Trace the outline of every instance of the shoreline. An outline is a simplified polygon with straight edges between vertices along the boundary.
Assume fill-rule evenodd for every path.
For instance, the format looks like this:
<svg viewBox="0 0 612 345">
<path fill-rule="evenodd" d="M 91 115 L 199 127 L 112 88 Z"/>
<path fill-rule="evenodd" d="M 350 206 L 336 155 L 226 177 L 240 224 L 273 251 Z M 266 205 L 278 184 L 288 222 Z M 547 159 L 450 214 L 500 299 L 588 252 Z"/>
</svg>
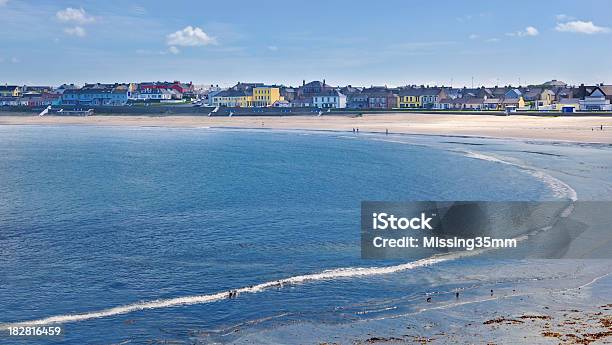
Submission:
<svg viewBox="0 0 612 345">
<path fill-rule="evenodd" d="M 468 115 L 412 114 L 365 114 L 360 117 L 336 116 L 337 115 L 311 116 L 215 117 L 199 116 L 97 115 L 85 117 L 4 115 L 0 117 L 0 125 L 79 125 L 157 127 L 178 128 L 199 128 L 204 127 L 228 129 L 262 129 L 327 131 L 352 132 L 352 128 L 358 128 L 361 133 L 385 133 L 386 129 L 392 134 L 431 135 L 476 138 L 510 139 L 560 141 L 601 144 L 612 144 L 612 118 L 591 116 L 577 117 L 552 117 Z"/>
</svg>

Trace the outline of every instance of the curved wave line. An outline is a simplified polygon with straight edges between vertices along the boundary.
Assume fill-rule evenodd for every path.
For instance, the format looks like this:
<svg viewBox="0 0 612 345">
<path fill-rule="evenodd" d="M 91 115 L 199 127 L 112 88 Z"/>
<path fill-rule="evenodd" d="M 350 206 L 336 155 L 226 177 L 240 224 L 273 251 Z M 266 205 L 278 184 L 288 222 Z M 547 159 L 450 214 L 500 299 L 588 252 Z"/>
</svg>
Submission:
<svg viewBox="0 0 612 345">
<path fill-rule="evenodd" d="M 34 320 L 0 324 L 0 330 L 5 330 L 11 327 L 45 325 L 69 323 L 102 318 L 125 314 L 143 310 L 158 309 L 179 306 L 210 303 L 229 298 L 230 292 L 241 293 L 256 293 L 273 288 L 279 288 L 283 286 L 315 281 L 366 276 L 383 275 L 422 267 L 470 256 L 479 255 L 482 251 L 471 251 L 438 255 L 408 263 L 393 266 L 377 267 L 366 267 L 340 268 L 311 274 L 301 275 L 240 288 L 211 294 L 189 296 L 140 302 L 129 304 L 87 313 L 58 315 Z"/>
<path fill-rule="evenodd" d="M 455 151 L 457 152 L 464 153 L 466 157 L 488 161 L 514 166 L 523 169 L 533 176 L 541 180 L 545 183 L 550 186 L 556 197 L 566 197 L 573 202 L 577 201 L 577 192 L 565 182 L 543 171 L 533 167 L 513 162 L 506 161 L 491 155 L 486 155 L 484 154 L 465 150 L 467 151 Z"/>
<path fill-rule="evenodd" d="M 537 168 L 501 159 L 490 154 L 485 154 L 468 150 L 454 149 L 439 147 L 429 144 L 415 144 L 399 140 L 375 138 L 370 140 L 416 146 L 424 146 L 450 152 L 454 152 L 462 154 L 466 157 L 508 165 L 520 168 L 536 178 L 542 181 L 548 185 L 556 196 L 561 198 L 566 197 L 573 202 L 578 201 L 577 192 L 571 186 L 559 179 Z M 571 205 L 565 213 L 565 217 L 570 214 L 573 209 L 573 205 Z"/>
</svg>

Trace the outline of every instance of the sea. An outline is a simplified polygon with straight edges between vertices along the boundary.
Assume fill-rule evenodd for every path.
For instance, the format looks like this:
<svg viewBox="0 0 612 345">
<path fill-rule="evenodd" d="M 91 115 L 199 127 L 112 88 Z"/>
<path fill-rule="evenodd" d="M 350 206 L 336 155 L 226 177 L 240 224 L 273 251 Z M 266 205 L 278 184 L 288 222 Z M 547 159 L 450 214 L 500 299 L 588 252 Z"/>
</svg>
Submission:
<svg viewBox="0 0 612 345">
<path fill-rule="evenodd" d="M 478 260 L 447 260 L 443 262 L 360 259 L 360 206 L 362 201 L 479 200 L 505 201 L 556 200 L 569 197 L 546 178 L 512 164 L 500 164 L 494 159 L 484 159 L 468 149 L 454 150 L 427 145 L 442 139 L 420 137 L 417 143 L 403 137 L 335 132 L 136 127 L 67 126 L 0 126 L 0 329 L 0 344 L 202 344 L 231 342 L 246 334 L 299 322 L 341 324 L 413 310 L 431 292 L 448 297 L 457 289 L 476 289 L 487 284 L 510 284 L 553 272 L 543 264 L 540 272 L 508 275 L 501 269 L 491 270 L 487 276 L 477 275 L 478 268 L 489 264 Z M 9 337 L 7 326 L 61 324 L 63 334 L 58 337 Z M 228 291 L 238 291 L 236 298 L 228 298 Z"/>
</svg>

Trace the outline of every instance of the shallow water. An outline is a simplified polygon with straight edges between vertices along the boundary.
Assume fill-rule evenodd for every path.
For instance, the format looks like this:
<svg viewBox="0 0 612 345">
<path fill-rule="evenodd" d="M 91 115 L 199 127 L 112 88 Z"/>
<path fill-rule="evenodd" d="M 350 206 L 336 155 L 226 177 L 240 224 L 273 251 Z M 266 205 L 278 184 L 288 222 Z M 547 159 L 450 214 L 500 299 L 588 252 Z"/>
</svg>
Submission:
<svg viewBox="0 0 612 345">
<path fill-rule="evenodd" d="M 0 126 L 0 324 L 73 314 L 89 313 L 144 301 L 210 294 L 329 269 L 395 265 L 402 262 L 361 260 L 359 249 L 359 207 L 362 200 L 406 201 L 411 200 L 553 200 L 561 197 L 550 181 L 518 166 L 465 157 L 465 153 L 430 147 L 439 145 L 440 138 L 418 138 L 422 145 L 404 145 L 367 136 L 316 133 L 147 128 Z M 345 277 L 275 288 L 214 303 L 143 310 L 64 324 L 67 333 L 61 340 L 37 339 L 37 343 L 71 342 L 117 343 L 128 339 L 135 343 L 156 339 L 170 339 L 185 342 L 225 339 L 225 334 L 265 322 L 300 320 L 347 322 L 371 313 L 356 314 L 353 307 L 371 304 L 385 310 L 384 300 L 407 299 L 403 308 L 410 308 L 410 300 L 444 282 L 440 273 L 461 261 L 444 265 L 416 267 L 407 274 L 353 278 Z M 458 287 L 472 282 L 456 281 Z"/>
</svg>

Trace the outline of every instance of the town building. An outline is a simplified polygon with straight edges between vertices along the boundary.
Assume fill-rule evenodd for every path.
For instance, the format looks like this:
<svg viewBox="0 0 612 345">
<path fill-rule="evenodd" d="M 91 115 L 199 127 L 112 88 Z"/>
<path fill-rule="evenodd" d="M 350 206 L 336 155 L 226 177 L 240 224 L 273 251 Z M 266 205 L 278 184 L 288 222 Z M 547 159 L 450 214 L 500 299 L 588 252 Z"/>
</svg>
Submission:
<svg viewBox="0 0 612 345">
<path fill-rule="evenodd" d="M 421 98 L 422 90 L 419 88 L 410 87 L 408 88 L 402 88 L 398 93 L 398 107 L 403 109 L 408 108 L 421 108 Z"/>
<path fill-rule="evenodd" d="M 294 101 L 297 97 L 297 88 L 289 87 L 284 87 L 284 86 L 280 88 L 280 94 L 283 99 L 289 102 Z"/>
<path fill-rule="evenodd" d="M 177 92 L 172 89 L 151 88 L 147 88 L 133 92 L 131 98 L 136 101 L 142 101 L 146 102 L 151 101 L 166 101 L 171 100 L 175 97 L 178 97 Z"/>
<path fill-rule="evenodd" d="M 551 109 L 550 110 L 563 112 L 567 113 L 570 112 L 574 112 L 580 110 L 580 100 L 576 98 L 563 98 L 551 105 Z"/>
<path fill-rule="evenodd" d="M 398 103 L 398 96 L 393 93 L 393 91 L 386 87 L 370 87 L 372 88 L 364 89 L 361 93 L 361 95 L 367 96 L 368 102 L 367 108 L 372 109 L 392 109 L 397 107 Z"/>
<path fill-rule="evenodd" d="M 507 90 L 504 94 L 503 97 L 503 98 L 512 99 L 518 99 L 518 98 L 523 96 L 523 95 L 520 89 L 516 88 L 515 88 Z M 494 94 L 495 95 L 496 95 L 495 91 Z"/>
<path fill-rule="evenodd" d="M 486 88 L 483 86 L 484 87 L 476 88 L 465 88 L 465 87 L 459 91 L 459 97 L 462 98 L 482 98 L 486 97 L 491 98 L 495 98 L 493 93 L 490 89 Z M 501 94 L 497 95 L 501 97 L 505 92 L 505 90 L 502 90 Z"/>
<path fill-rule="evenodd" d="M 39 93 L 37 94 L 48 93 L 53 92 L 53 88 L 50 86 L 29 86 L 25 85 L 21 87 L 22 94 L 23 93 Z"/>
<path fill-rule="evenodd" d="M 280 88 L 277 86 L 265 86 L 257 86 L 252 88 L 252 105 L 256 107 L 267 107 L 272 106 L 276 102 L 283 99 L 280 93 Z"/>
<path fill-rule="evenodd" d="M 524 90 L 523 95 L 524 101 L 526 102 L 526 106 L 534 110 L 551 108 L 550 107 L 556 99 L 556 95 L 555 92 L 549 89 L 537 88 L 528 88 Z"/>
<path fill-rule="evenodd" d="M 232 88 L 227 90 L 221 91 L 212 96 L 212 106 L 235 107 L 249 107 L 253 106 L 253 98 L 252 93 L 246 90 L 242 89 L 236 89 Z"/>
<path fill-rule="evenodd" d="M 189 83 L 182 83 L 179 81 L 168 82 L 167 81 L 163 82 L 150 82 L 140 83 L 138 86 L 139 89 L 173 89 L 182 94 L 190 91 L 193 92 L 194 90 L 194 86 L 191 82 Z"/>
<path fill-rule="evenodd" d="M 304 79 L 302 86 L 299 87 L 297 91 L 297 98 L 307 98 L 336 89 L 331 86 L 326 84 L 325 79 L 322 81 L 314 81 L 306 83 Z"/>
<path fill-rule="evenodd" d="M 313 105 L 318 108 L 323 109 L 335 108 L 336 109 L 346 108 L 347 102 L 347 97 L 343 94 L 338 91 L 334 90 L 330 90 L 313 96 Z"/>
<path fill-rule="evenodd" d="M 293 107 L 297 107 L 295 108 L 304 107 L 313 107 L 313 98 L 311 97 L 309 98 L 303 97 L 301 98 L 297 98 L 293 100 L 290 103 L 292 108 Z"/>
<path fill-rule="evenodd" d="M 421 88 L 421 93 L 419 97 L 419 102 L 422 108 L 432 109 L 433 108 L 437 108 L 437 104 L 439 100 L 448 98 L 444 88 L 438 88 L 434 87 L 432 88 Z"/>
<path fill-rule="evenodd" d="M 484 110 L 484 103 L 487 98 L 471 97 L 462 97 L 454 99 L 447 99 L 442 102 L 449 105 L 449 109 L 454 110 Z"/>
<path fill-rule="evenodd" d="M 292 107 L 292 103 L 290 101 L 284 100 L 277 100 L 272 106 L 272 107 L 279 108 L 288 108 Z"/>
<path fill-rule="evenodd" d="M 369 107 L 369 101 L 368 94 L 362 91 L 360 92 L 359 92 L 347 95 L 347 108 L 354 109 L 365 109 Z"/>
<path fill-rule="evenodd" d="M 606 98 L 606 93 L 598 86 L 593 87 L 587 87 L 588 92 L 584 98 L 579 101 L 580 106 L 580 110 L 585 111 L 608 111 L 612 110 L 612 108 L 610 100 Z"/>
<path fill-rule="evenodd" d="M 73 105 L 77 106 L 81 105 L 90 106 L 119 106 L 127 104 L 129 98 L 131 94 L 127 89 L 105 88 L 90 88 L 86 89 L 77 89 L 65 90 L 61 97 L 61 105 Z"/>
<path fill-rule="evenodd" d="M 183 97 L 190 98 L 195 96 L 195 88 L 193 83 L 182 83 L 179 81 L 168 82 L 149 82 L 141 83 L 137 85 L 137 89 L 142 92 L 142 91 L 150 89 L 161 89 L 174 90 L 173 95 L 173 99 L 183 99 Z"/>
<path fill-rule="evenodd" d="M 45 105 L 45 101 L 41 93 L 31 92 L 27 93 L 25 93 L 20 96 L 20 104 L 25 106 L 34 107 L 41 106 Z"/>
<path fill-rule="evenodd" d="M 78 86 L 74 84 L 62 84 L 53 91 L 56 93 L 62 94 L 65 92 L 63 91 L 70 90 L 79 89 L 79 86 Z"/>
<path fill-rule="evenodd" d="M 11 85 L 0 85 L 0 96 L 5 97 L 19 97 L 21 94 L 21 89 L 19 86 Z"/>
</svg>

